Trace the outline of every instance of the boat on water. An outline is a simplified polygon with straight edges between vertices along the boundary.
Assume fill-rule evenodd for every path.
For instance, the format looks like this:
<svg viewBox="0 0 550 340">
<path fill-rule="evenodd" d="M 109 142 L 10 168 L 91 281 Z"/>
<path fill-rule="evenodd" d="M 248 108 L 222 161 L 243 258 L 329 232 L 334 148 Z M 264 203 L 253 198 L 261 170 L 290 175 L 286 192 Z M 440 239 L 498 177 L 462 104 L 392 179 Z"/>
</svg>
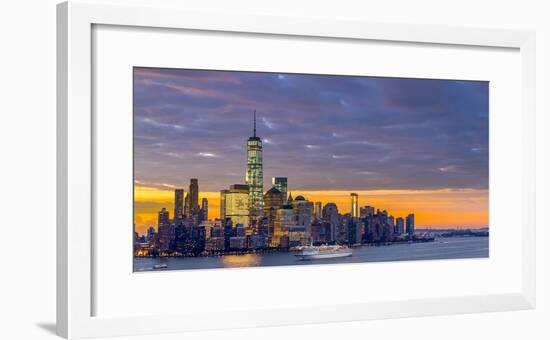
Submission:
<svg viewBox="0 0 550 340">
<path fill-rule="evenodd" d="M 157 264 L 153 266 L 153 269 L 157 270 L 158 269 L 166 269 L 168 267 L 167 264 Z"/>
<path fill-rule="evenodd" d="M 334 245 L 325 245 L 321 246 L 312 246 L 304 247 L 300 253 L 294 255 L 301 260 L 311 260 L 322 259 L 339 258 L 352 256 L 353 250 L 349 248 L 344 246 Z"/>
</svg>

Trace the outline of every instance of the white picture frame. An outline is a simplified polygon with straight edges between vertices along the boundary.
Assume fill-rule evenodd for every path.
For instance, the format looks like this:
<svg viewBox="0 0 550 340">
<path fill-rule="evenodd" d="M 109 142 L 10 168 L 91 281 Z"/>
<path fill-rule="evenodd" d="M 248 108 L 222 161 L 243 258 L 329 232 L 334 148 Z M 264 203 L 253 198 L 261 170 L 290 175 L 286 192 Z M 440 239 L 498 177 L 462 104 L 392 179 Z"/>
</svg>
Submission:
<svg viewBox="0 0 550 340">
<path fill-rule="evenodd" d="M 535 308 L 535 69 L 535 33 L 524 31 L 433 26 L 417 24 L 388 24 L 322 19 L 269 16 L 213 12 L 192 12 L 174 9 L 81 3 L 72 1 L 59 4 L 57 10 L 57 252 L 57 334 L 67 338 L 109 336 L 244 327 L 249 327 L 419 316 L 525 309 Z M 521 119 L 523 124 L 520 132 L 522 156 L 522 180 L 521 273 L 521 289 L 511 293 L 464 296 L 450 296 L 445 298 L 299 307 L 212 313 L 207 317 L 200 315 L 183 320 L 176 315 L 165 315 L 114 317 L 93 316 L 94 283 L 92 275 L 94 267 L 92 222 L 94 217 L 93 177 L 92 90 L 92 25 L 109 25 L 133 27 L 182 29 L 223 32 L 243 32 L 263 34 L 435 44 L 497 47 L 518 49 L 521 55 L 522 103 Z"/>
</svg>

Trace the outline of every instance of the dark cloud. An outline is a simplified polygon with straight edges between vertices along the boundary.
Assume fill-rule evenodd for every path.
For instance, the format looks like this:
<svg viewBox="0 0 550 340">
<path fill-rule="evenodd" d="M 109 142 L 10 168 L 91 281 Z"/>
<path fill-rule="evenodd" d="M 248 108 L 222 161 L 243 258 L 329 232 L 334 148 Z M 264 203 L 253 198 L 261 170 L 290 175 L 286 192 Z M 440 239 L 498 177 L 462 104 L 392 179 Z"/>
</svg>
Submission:
<svg viewBox="0 0 550 340">
<path fill-rule="evenodd" d="M 136 68 L 134 74 L 135 177 L 143 183 L 167 183 L 186 187 L 190 177 L 198 177 L 202 190 L 215 191 L 244 181 L 246 158 L 246 139 L 252 134 L 252 113 L 255 108 L 258 113 L 258 135 L 264 139 L 264 180 L 267 184 L 272 176 L 287 176 L 293 189 L 325 190 L 472 188 L 488 189 L 488 82 L 310 75 Z"/>
</svg>

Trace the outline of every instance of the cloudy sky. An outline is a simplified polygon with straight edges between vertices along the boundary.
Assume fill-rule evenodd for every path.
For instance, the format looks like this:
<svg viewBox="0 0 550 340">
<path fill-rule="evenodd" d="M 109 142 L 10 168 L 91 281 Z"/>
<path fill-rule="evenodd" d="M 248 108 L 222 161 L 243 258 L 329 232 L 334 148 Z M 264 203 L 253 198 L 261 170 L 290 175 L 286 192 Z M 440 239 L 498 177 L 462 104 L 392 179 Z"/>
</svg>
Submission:
<svg viewBox="0 0 550 340">
<path fill-rule="evenodd" d="M 272 176 L 288 177 L 290 191 L 351 191 L 390 190 L 478 192 L 486 196 L 488 187 L 488 82 L 266 73 L 134 68 L 134 150 L 136 187 L 168 191 L 176 187 L 188 188 L 189 178 L 199 178 L 200 191 L 216 193 L 232 184 L 244 182 L 246 162 L 246 140 L 252 134 L 253 110 L 257 111 L 257 133 L 264 141 L 264 182 L 269 183 Z"/>
</svg>

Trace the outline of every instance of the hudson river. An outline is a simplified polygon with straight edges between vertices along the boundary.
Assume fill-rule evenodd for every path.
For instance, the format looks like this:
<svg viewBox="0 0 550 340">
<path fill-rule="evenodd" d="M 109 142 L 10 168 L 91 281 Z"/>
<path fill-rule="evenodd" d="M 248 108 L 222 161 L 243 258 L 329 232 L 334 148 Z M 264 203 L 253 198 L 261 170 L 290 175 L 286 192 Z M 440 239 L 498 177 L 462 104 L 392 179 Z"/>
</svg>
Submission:
<svg viewBox="0 0 550 340">
<path fill-rule="evenodd" d="M 144 271 L 153 270 L 153 266 L 157 264 L 166 264 L 167 268 L 161 270 L 207 269 L 214 268 L 244 267 L 255 266 L 275 266 L 321 264 L 351 263 L 395 261 L 451 259 L 472 258 L 484 258 L 489 256 L 489 237 L 456 237 L 454 238 L 440 238 L 433 242 L 396 244 L 381 246 L 364 246 L 353 249 L 352 257 L 329 259 L 302 261 L 297 259 L 294 252 L 277 252 L 258 254 L 253 254 L 187 258 L 179 257 L 134 258 L 134 271 Z"/>
</svg>

